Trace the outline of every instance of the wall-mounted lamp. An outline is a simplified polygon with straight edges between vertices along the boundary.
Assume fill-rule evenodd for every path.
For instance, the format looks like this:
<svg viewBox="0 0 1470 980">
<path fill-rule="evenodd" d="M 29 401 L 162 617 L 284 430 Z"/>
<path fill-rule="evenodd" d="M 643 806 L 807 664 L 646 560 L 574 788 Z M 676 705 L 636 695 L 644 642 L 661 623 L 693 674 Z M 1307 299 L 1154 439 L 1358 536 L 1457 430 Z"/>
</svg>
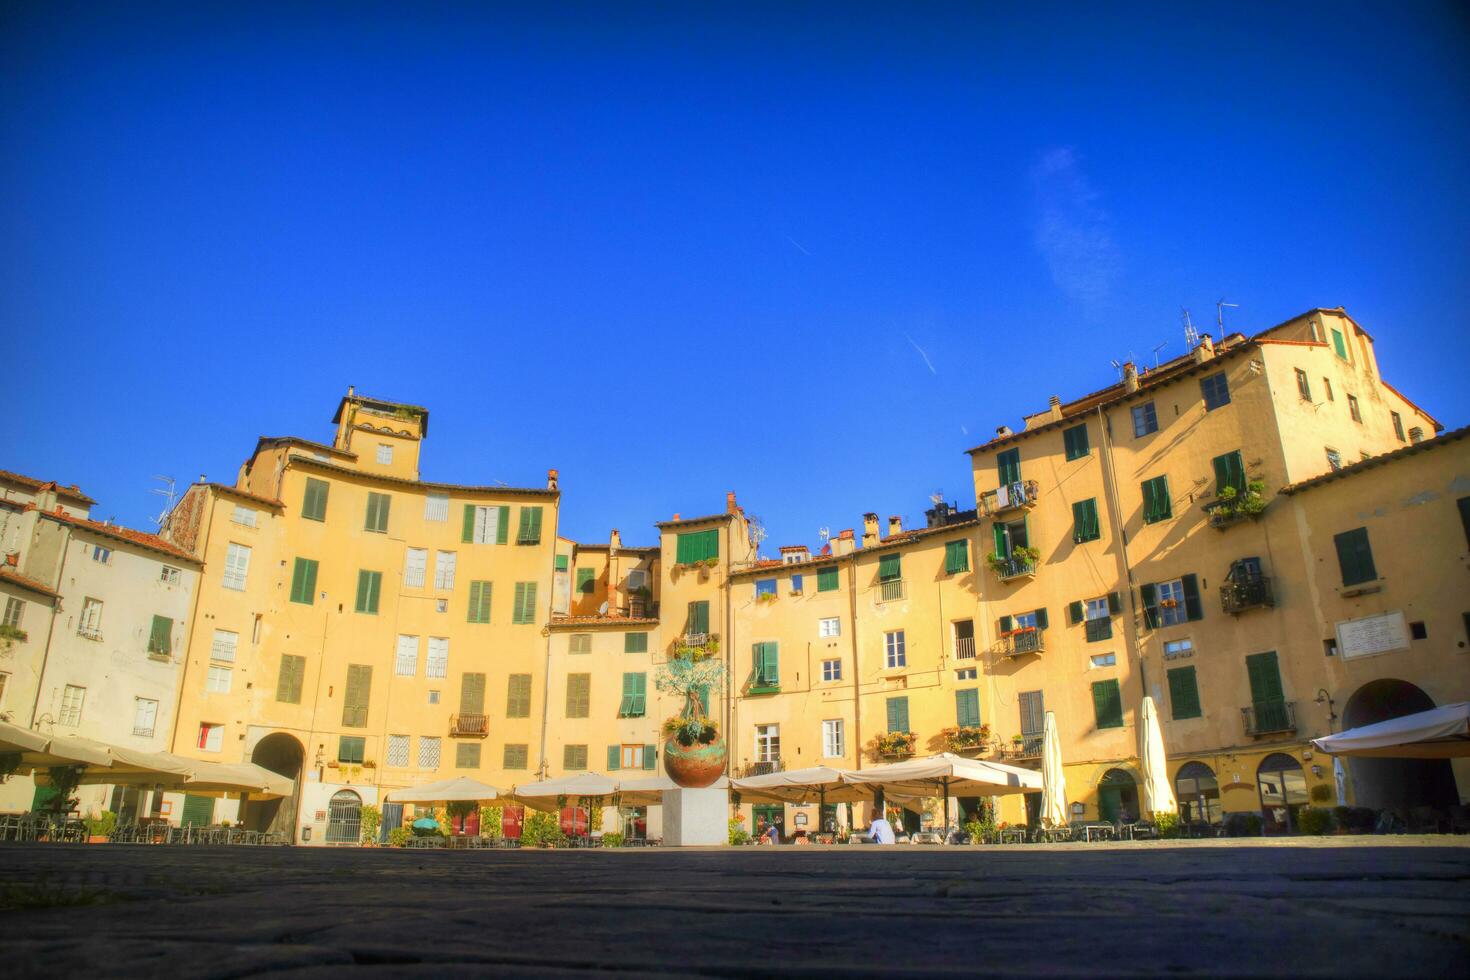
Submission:
<svg viewBox="0 0 1470 980">
<path fill-rule="evenodd" d="M 1319 704 L 1326 704 L 1329 709 L 1329 722 L 1335 721 L 1338 717 L 1334 710 L 1335 706 L 1335 702 L 1325 689 L 1319 689 L 1315 699 L 1315 703 Z"/>
</svg>

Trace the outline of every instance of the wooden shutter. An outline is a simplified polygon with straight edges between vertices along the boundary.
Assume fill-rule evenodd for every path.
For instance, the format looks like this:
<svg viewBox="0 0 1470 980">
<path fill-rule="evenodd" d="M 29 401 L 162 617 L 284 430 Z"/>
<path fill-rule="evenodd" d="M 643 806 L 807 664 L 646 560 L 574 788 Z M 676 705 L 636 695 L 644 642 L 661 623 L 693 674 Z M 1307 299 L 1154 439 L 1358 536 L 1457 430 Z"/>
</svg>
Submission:
<svg viewBox="0 0 1470 980">
<path fill-rule="evenodd" d="M 568 674 L 566 702 L 566 718 L 587 718 L 590 714 L 590 681 L 591 675 L 587 673 Z"/>
<path fill-rule="evenodd" d="M 1042 734 L 1044 730 L 1044 717 L 1045 713 L 1043 692 L 1039 691 L 1020 692 L 1018 699 L 1018 704 L 1020 715 L 1021 734 L 1026 735 Z"/>
<path fill-rule="evenodd" d="M 513 623 L 522 624 L 535 623 L 535 614 L 537 583 L 533 582 L 517 582 L 515 588 L 515 597 L 513 607 Z"/>
<path fill-rule="evenodd" d="M 969 571 L 968 550 L 968 542 L 963 540 L 948 542 L 946 546 L 946 572 L 952 574 Z"/>
<path fill-rule="evenodd" d="M 646 704 L 647 696 L 646 685 L 647 677 L 645 673 L 640 672 L 633 675 L 634 711 L 636 715 L 641 716 L 646 713 Z"/>
<path fill-rule="evenodd" d="M 508 680 L 506 718 L 522 718 L 529 717 L 531 693 L 531 674 L 510 674 Z"/>
<path fill-rule="evenodd" d="M 316 583 L 318 563 L 314 560 L 297 558 L 294 565 L 290 599 L 294 602 L 309 604 L 313 604 L 316 590 Z"/>
<path fill-rule="evenodd" d="M 978 695 L 978 689 L 973 689 L 956 690 L 956 725 L 963 727 L 975 727 L 981 725 Z"/>
<path fill-rule="evenodd" d="M 1167 670 L 1170 694 L 1171 714 L 1173 719 L 1199 718 L 1202 713 L 1198 694 L 1196 673 L 1193 665 Z"/>
<path fill-rule="evenodd" d="M 1076 625 L 1082 622 L 1084 618 L 1084 604 L 1081 600 L 1069 603 L 1067 608 L 1068 612 L 1068 621 L 1069 625 Z"/>
<path fill-rule="evenodd" d="M 618 771 L 621 767 L 621 745 L 609 745 L 607 751 L 607 769 L 610 771 Z"/>
<path fill-rule="evenodd" d="M 1089 451 L 1089 441 L 1085 423 L 1064 430 L 1064 440 L 1065 458 L 1070 461 L 1088 455 Z"/>
<path fill-rule="evenodd" d="M 650 744 L 643 746 L 643 769 L 647 771 L 657 769 L 657 746 Z"/>
<path fill-rule="evenodd" d="M 472 504 L 465 504 L 463 510 L 462 535 L 461 541 L 465 543 L 472 543 L 474 539 L 474 535 L 476 518 L 476 506 Z"/>
<path fill-rule="evenodd" d="M 276 700 L 283 703 L 300 704 L 304 675 L 305 657 L 286 654 L 282 656 L 278 681 Z"/>
<path fill-rule="evenodd" d="M 1280 675 L 1277 655 L 1274 651 L 1247 656 L 1246 660 L 1253 704 L 1268 704 L 1280 702 L 1284 699 L 1284 691 Z"/>
<path fill-rule="evenodd" d="M 818 591 L 831 591 L 839 589 L 838 571 L 838 567 L 832 566 L 819 569 L 818 574 Z M 1467 535 L 1470 535 L 1470 531 L 1467 531 Z"/>
<path fill-rule="evenodd" d="M 1238 450 L 1215 457 L 1212 461 L 1216 480 L 1216 491 L 1217 495 L 1227 487 L 1234 487 L 1238 493 L 1245 493 L 1246 483 L 1242 458 Z"/>
<path fill-rule="evenodd" d="M 625 634 L 625 653 L 646 653 L 648 648 L 648 634 L 645 632 L 629 633 Z"/>
<path fill-rule="evenodd" d="M 994 554 L 1002 558 L 1007 558 L 1010 554 L 1010 540 L 1006 525 L 1000 522 L 995 522 L 993 528 Z"/>
<path fill-rule="evenodd" d="M 1344 587 L 1371 581 L 1377 578 L 1376 568 L 1373 560 L 1367 528 L 1359 528 L 1333 536 L 1338 556 Z"/>
<path fill-rule="evenodd" d="M 1108 610 L 1110 615 L 1116 615 L 1120 613 L 1122 608 L 1120 594 L 1116 592 L 1110 592 L 1107 596 L 1107 602 Z"/>
<path fill-rule="evenodd" d="M 329 484 L 324 481 L 311 478 L 307 478 L 305 488 L 302 511 L 303 518 L 324 522 L 327 502 Z"/>
<path fill-rule="evenodd" d="M 888 732 L 909 732 L 909 720 L 908 701 L 907 697 L 889 697 L 886 703 L 888 728 Z"/>
<path fill-rule="evenodd" d="M 376 614 L 378 610 L 381 573 L 365 570 L 359 570 L 355 607 L 355 612 Z"/>
<path fill-rule="evenodd" d="M 700 601 L 693 601 L 688 604 L 688 611 L 686 627 L 686 633 L 693 634 L 705 634 L 709 632 L 709 601 Z"/>
<path fill-rule="evenodd" d="M 485 701 L 485 685 L 486 675 L 482 673 L 463 673 L 462 680 L 460 706 L 459 710 L 461 714 L 483 714 Z"/>
<path fill-rule="evenodd" d="M 1193 574 L 1183 575 L 1181 580 L 1183 589 L 1185 606 L 1188 620 L 1193 621 L 1202 619 L 1203 614 L 1197 576 Z"/>
<path fill-rule="evenodd" d="M 998 629 L 999 633 L 1004 634 L 1010 632 L 1014 627 L 1014 621 L 1012 616 L 1008 615 L 1004 615 L 999 618 L 998 625 Z"/>
<path fill-rule="evenodd" d="M 517 544 L 538 544 L 541 538 L 542 516 L 542 507 L 521 506 L 519 514 L 519 523 L 517 535 Z"/>
<path fill-rule="evenodd" d="M 148 648 L 148 652 L 166 655 L 171 654 L 171 641 L 172 619 L 154 614 L 152 620 Z"/>
<path fill-rule="evenodd" d="M 475 623 L 489 623 L 490 617 L 492 583 L 487 581 L 476 581 L 470 583 L 468 611 L 468 622 Z"/>
<path fill-rule="evenodd" d="M 344 695 L 344 704 L 342 722 L 343 727 L 366 727 L 367 723 L 372 671 L 372 666 L 349 664 Z"/>
<path fill-rule="evenodd" d="M 1049 624 L 1049 620 L 1046 608 L 1040 608 L 1033 611 L 1036 621 L 1036 626 L 1038 630 L 1044 630 L 1048 628 Z"/>
<path fill-rule="evenodd" d="M 886 581 L 901 578 L 901 557 L 898 553 L 880 555 L 879 572 L 879 581 Z"/>
<path fill-rule="evenodd" d="M 497 514 L 496 544 L 507 544 L 510 510 L 509 505 L 503 505 L 496 508 Z"/>
<path fill-rule="evenodd" d="M 1157 587 L 1155 583 L 1147 583 L 1140 586 L 1141 602 L 1143 606 L 1145 627 L 1150 630 L 1158 628 L 1160 620 L 1157 593 Z"/>
<path fill-rule="evenodd" d="M 1019 449 L 1011 449 L 998 454 L 996 458 L 998 483 L 1003 486 L 1020 482 Z"/>
<path fill-rule="evenodd" d="M 1120 689 L 1117 679 L 1092 683 L 1092 689 L 1095 712 L 1096 724 L 1099 729 L 1121 727 L 1123 723 Z"/>
<path fill-rule="evenodd" d="M 212 797 L 186 793 L 183 803 L 181 819 L 181 826 L 208 826 L 212 821 L 215 801 Z"/>
</svg>

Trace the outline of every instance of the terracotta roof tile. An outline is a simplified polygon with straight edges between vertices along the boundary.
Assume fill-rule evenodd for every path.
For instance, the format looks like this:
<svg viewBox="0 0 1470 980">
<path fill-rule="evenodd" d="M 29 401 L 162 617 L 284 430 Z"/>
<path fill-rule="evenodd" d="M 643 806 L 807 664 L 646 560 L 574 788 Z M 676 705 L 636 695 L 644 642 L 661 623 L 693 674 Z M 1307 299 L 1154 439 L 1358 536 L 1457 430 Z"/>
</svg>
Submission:
<svg viewBox="0 0 1470 980">
<path fill-rule="evenodd" d="M 202 566 L 202 561 L 171 543 L 153 534 L 117 525 L 112 525 L 52 512 L 41 514 L 45 518 L 72 525 L 111 539 L 133 544 L 152 551 L 163 554 L 175 559 Z"/>
<path fill-rule="evenodd" d="M 34 491 L 39 490 L 49 485 L 54 485 L 58 496 L 66 499 L 88 504 L 96 504 L 95 500 L 84 493 L 75 484 L 68 486 L 63 486 L 52 481 L 46 481 L 9 471 L 0 470 L 0 479 L 20 484 Z"/>
<path fill-rule="evenodd" d="M 517 488 L 513 487 L 461 485 L 414 480 L 354 469 L 298 455 L 289 456 L 289 465 L 299 465 L 361 478 L 365 480 L 386 482 L 410 487 L 470 494 L 525 496 L 535 496 L 553 498 L 559 498 L 559 490 L 540 488 Z"/>
<path fill-rule="evenodd" d="M 661 522 L 655 522 L 655 527 L 661 528 L 678 526 L 711 521 L 732 519 L 734 515 L 728 512 L 689 518 L 682 518 Z"/>
<path fill-rule="evenodd" d="M 59 597 L 58 593 L 40 581 L 18 573 L 5 568 L 0 568 L 0 580 L 28 590 L 42 594 L 54 599 Z"/>
<path fill-rule="evenodd" d="M 205 485 L 221 492 L 276 508 L 284 508 L 284 502 L 280 500 L 266 497 L 249 492 L 227 484 L 212 482 Z"/>
<path fill-rule="evenodd" d="M 1340 470 L 1336 470 L 1282 487 L 1279 492 L 1289 496 L 1317 486 L 1353 476 L 1364 471 L 1414 455 L 1421 452 L 1459 441 L 1470 435 L 1470 425 L 1387 453 L 1381 454 L 1343 466 Z"/>
</svg>

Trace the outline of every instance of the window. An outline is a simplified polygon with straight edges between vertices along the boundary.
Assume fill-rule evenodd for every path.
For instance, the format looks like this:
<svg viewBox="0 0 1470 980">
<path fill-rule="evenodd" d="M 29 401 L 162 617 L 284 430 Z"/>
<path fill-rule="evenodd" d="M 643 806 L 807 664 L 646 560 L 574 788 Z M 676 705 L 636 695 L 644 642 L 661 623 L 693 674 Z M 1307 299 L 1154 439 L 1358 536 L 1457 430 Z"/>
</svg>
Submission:
<svg viewBox="0 0 1470 980">
<path fill-rule="evenodd" d="M 376 445 L 376 463 L 383 465 L 392 465 L 394 447 L 389 444 L 380 444 Z"/>
<path fill-rule="evenodd" d="M 290 594 L 290 602 L 312 605 L 314 603 L 316 582 L 319 562 L 315 560 L 299 557 L 295 559 Z"/>
<path fill-rule="evenodd" d="M 473 581 L 470 583 L 468 613 L 468 622 L 485 624 L 490 622 L 492 583 L 488 581 Z"/>
<path fill-rule="evenodd" d="M 246 583 L 251 554 L 251 549 L 247 546 L 234 543 L 228 545 L 224 572 L 222 578 L 222 587 L 242 591 L 246 588 Z"/>
<path fill-rule="evenodd" d="M 1087 642 L 1096 642 L 1111 638 L 1112 634 L 1108 599 L 1100 598 L 1085 600 L 1086 637 Z"/>
<path fill-rule="evenodd" d="M 588 766 L 588 748 L 586 744 L 574 745 L 564 745 L 563 762 L 563 770 L 574 771 L 586 770 Z"/>
<path fill-rule="evenodd" d="M 355 607 L 355 613 L 378 614 L 381 588 L 382 573 L 378 571 L 360 570 L 358 580 Z"/>
<path fill-rule="evenodd" d="M 676 564 L 687 564 L 719 557 L 719 529 L 710 529 L 705 531 L 685 532 L 677 535 L 676 552 Z"/>
<path fill-rule="evenodd" d="M 1340 330 L 1333 328 L 1331 332 L 1333 347 L 1338 357 L 1345 361 L 1349 360 L 1348 352 L 1344 337 Z"/>
<path fill-rule="evenodd" d="M 1014 448 L 997 454 L 996 459 L 998 486 L 1008 486 L 1020 482 L 1021 478 L 1019 450 Z"/>
<path fill-rule="evenodd" d="M 447 677 L 447 665 L 449 654 L 449 639 L 444 637 L 429 637 L 427 645 L 425 676 L 429 678 L 442 678 Z"/>
<path fill-rule="evenodd" d="M 1087 499 L 1075 502 L 1072 506 L 1073 520 L 1073 536 L 1075 544 L 1100 539 L 1100 528 L 1095 497 Z"/>
<path fill-rule="evenodd" d="M 1325 451 L 1327 461 L 1331 470 L 1337 471 L 1342 469 L 1342 463 L 1341 456 L 1338 450 L 1331 448 L 1326 448 Z"/>
<path fill-rule="evenodd" d="M 478 768 L 480 764 L 482 746 L 478 743 L 471 743 L 461 742 L 456 745 L 456 768 Z"/>
<path fill-rule="evenodd" d="M 391 499 L 390 495 L 369 492 L 365 520 L 364 529 L 370 532 L 379 533 L 386 533 L 387 529 Z"/>
<path fill-rule="evenodd" d="M 956 724 L 960 727 L 978 727 L 981 723 L 981 717 L 979 703 L 979 691 L 975 688 L 968 688 L 955 691 L 956 703 Z"/>
<path fill-rule="evenodd" d="M 1226 375 L 1221 372 L 1202 378 L 1200 384 L 1206 410 L 1211 411 L 1229 404 L 1231 399 Z"/>
<path fill-rule="evenodd" d="M 803 575 L 798 573 L 791 576 L 789 591 L 794 595 L 803 593 Z"/>
<path fill-rule="evenodd" d="M 257 527 L 257 516 L 255 511 L 243 505 L 236 504 L 233 509 L 231 519 L 233 523 L 252 528 Z"/>
<path fill-rule="evenodd" d="M 1212 462 L 1216 485 L 1216 496 L 1223 494 L 1226 488 L 1234 488 L 1238 496 L 1247 491 L 1247 483 L 1242 456 L 1238 450 L 1215 457 Z"/>
<path fill-rule="evenodd" d="M 519 513 L 519 522 L 516 541 L 517 545 L 532 545 L 539 544 L 541 540 L 543 507 L 537 506 L 521 506 Z"/>
<path fill-rule="evenodd" d="M 1422 428 L 1418 427 L 1413 427 L 1409 429 L 1409 439 L 1412 444 L 1417 444 L 1423 441 L 1424 437 Z"/>
<path fill-rule="evenodd" d="M 157 700 L 134 697 L 135 709 L 132 734 L 136 736 L 150 737 L 155 734 L 157 711 L 159 703 Z"/>
<path fill-rule="evenodd" d="M 1401 416 L 1398 412 L 1390 412 L 1391 419 L 1395 435 L 1398 441 L 1402 442 L 1406 441 L 1405 432 Z"/>
<path fill-rule="evenodd" d="M 1190 666 L 1169 669 L 1167 672 L 1172 718 L 1178 720 L 1202 717 L 1202 713 L 1197 684 L 1195 668 Z"/>
<path fill-rule="evenodd" d="M 415 635 L 398 635 L 397 640 L 394 672 L 396 676 L 407 676 L 411 677 L 416 675 L 419 644 L 419 637 Z"/>
<path fill-rule="evenodd" d="M 1351 586 L 1372 581 L 1378 578 L 1366 527 L 1356 529 L 1333 536 L 1336 548 L 1344 586 Z"/>
<path fill-rule="evenodd" d="M 1186 638 L 1177 640 L 1168 641 L 1164 642 L 1164 660 L 1192 657 L 1193 650 L 1192 641 Z"/>
<path fill-rule="evenodd" d="M 88 639 L 101 640 L 102 636 L 100 624 L 103 611 L 103 601 L 90 597 L 85 597 L 82 610 L 79 617 L 78 634 Z"/>
<path fill-rule="evenodd" d="M 426 577 L 427 555 L 427 549 L 409 547 L 406 551 L 404 577 L 404 586 L 411 588 L 420 588 L 424 586 Z"/>
<path fill-rule="evenodd" d="M 1143 503 L 1143 522 L 1147 524 L 1162 521 L 1172 517 L 1172 506 L 1166 476 L 1160 476 L 1143 482 L 1141 488 Z"/>
<path fill-rule="evenodd" d="M 887 697 L 886 707 L 887 730 L 891 733 L 906 733 L 910 731 L 909 716 L 909 706 L 907 696 Z"/>
<path fill-rule="evenodd" d="M 755 725 L 755 748 L 756 762 L 775 762 L 780 760 L 780 742 L 779 725 L 775 724 Z"/>
<path fill-rule="evenodd" d="M 1355 395 L 1348 394 L 1347 399 L 1349 408 L 1350 416 L 1354 422 L 1363 423 L 1358 401 Z"/>
<path fill-rule="evenodd" d="M 169 585 L 176 585 L 180 584 L 181 578 L 181 573 L 180 569 L 170 566 L 161 566 L 159 580 L 162 584 Z"/>
<path fill-rule="evenodd" d="M 1123 717 L 1121 697 L 1119 682 L 1115 679 L 1095 682 L 1091 685 L 1095 713 L 1096 727 L 1100 729 L 1123 727 Z"/>
<path fill-rule="evenodd" d="M 528 746 L 524 744 L 505 744 L 503 751 L 503 768 L 509 770 L 524 770 L 528 768 Z"/>
<path fill-rule="evenodd" d="M 1091 667 L 1096 668 L 1111 667 L 1116 665 L 1116 655 L 1112 653 L 1093 655 L 1090 658 Z"/>
<path fill-rule="evenodd" d="M 624 672 L 623 679 L 622 699 L 620 703 L 618 717 L 643 717 L 646 711 L 646 674 L 642 672 Z"/>
<path fill-rule="evenodd" d="M 276 700 L 281 703 L 300 704 L 302 696 L 305 662 L 305 658 L 301 656 L 283 654 L 281 660 L 276 696 Z"/>
<path fill-rule="evenodd" d="M 969 571 L 970 567 L 968 555 L 968 540 L 962 540 L 947 542 L 945 546 L 945 570 L 947 574 L 955 574 Z"/>
<path fill-rule="evenodd" d="M 509 674 L 508 680 L 506 718 L 529 718 L 531 709 L 531 691 L 532 675 L 528 673 Z"/>
<path fill-rule="evenodd" d="M 755 585 L 755 595 L 758 597 L 764 595 L 776 596 L 777 592 L 777 580 L 773 578 L 764 579 L 756 580 Z"/>
<path fill-rule="evenodd" d="M 836 637 L 840 635 L 840 617 L 827 617 L 819 619 L 819 638 L 825 638 Z"/>
<path fill-rule="evenodd" d="M 223 725 L 216 723 L 206 723 L 200 723 L 196 744 L 197 748 L 205 751 L 220 752 L 222 747 Z"/>
<path fill-rule="evenodd" d="M 567 682 L 565 716 L 573 719 L 590 717 L 590 689 L 591 673 L 573 673 L 567 675 Z"/>
<path fill-rule="evenodd" d="M 1131 411 L 1134 435 L 1137 438 L 1157 431 L 1158 427 L 1157 417 L 1154 403 L 1151 401 L 1132 407 Z"/>
<path fill-rule="evenodd" d="M 827 682 L 841 681 L 842 676 L 842 663 L 840 659 L 827 659 L 822 661 L 822 681 Z"/>
<path fill-rule="evenodd" d="M 1411 638 L 1417 640 L 1427 639 L 1427 629 L 1426 624 L 1422 621 L 1414 621 L 1409 624 L 1410 628 Z"/>
<path fill-rule="evenodd" d="M 1257 731 L 1281 731 L 1290 728 L 1277 655 L 1275 651 L 1246 656 L 1246 664 Z"/>
<path fill-rule="evenodd" d="M 509 526 L 509 506 L 499 506 L 465 505 L 461 540 L 467 543 L 490 544 L 506 544 Z"/>
<path fill-rule="evenodd" d="M 1071 461 L 1088 455 L 1090 451 L 1087 429 L 1085 423 L 1063 430 L 1065 456 L 1066 460 Z"/>
<path fill-rule="evenodd" d="M 302 512 L 302 518 L 321 522 L 325 520 L 329 489 L 329 484 L 325 481 L 308 477 L 305 484 Z"/>
<path fill-rule="evenodd" d="M 885 632 L 885 662 L 888 669 L 902 668 L 906 666 L 905 634 L 903 630 Z"/>
<path fill-rule="evenodd" d="M 880 556 L 878 576 L 880 582 L 896 581 L 902 577 L 901 562 L 901 555 L 897 553 L 891 553 Z"/>
<path fill-rule="evenodd" d="M 365 758 L 365 737 L 357 736 L 340 736 L 337 760 L 340 763 L 361 765 Z"/>
<path fill-rule="evenodd" d="M 449 510 L 448 495 L 440 493 L 428 493 L 425 499 L 424 521 L 429 522 L 447 522 Z"/>
<path fill-rule="evenodd" d="M 624 653 L 644 653 L 648 652 L 648 634 L 645 632 L 625 633 L 624 642 Z"/>
<path fill-rule="evenodd" d="M 92 561 L 104 564 L 111 564 L 112 549 L 99 545 L 95 545 L 92 551 Z"/>
<path fill-rule="evenodd" d="M 457 563 L 457 558 L 453 551 L 434 551 L 434 589 L 454 589 L 454 567 Z"/>
<path fill-rule="evenodd" d="M 349 664 L 347 669 L 342 720 L 341 724 L 345 727 L 354 727 L 361 728 L 367 726 L 372 669 L 369 665 Z"/>
<path fill-rule="evenodd" d="M 822 732 L 823 758 L 841 758 L 845 756 L 845 728 L 843 719 L 831 719 L 822 721 Z"/>
<path fill-rule="evenodd" d="M 609 757 L 610 769 L 636 769 L 651 770 L 656 768 L 656 747 L 651 745 L 638 745 L 627 744 L 610 748 Z"/>
<path fill-rule="evenodd" d="M 534 624 L 536 616 L 535 608 L 536 604 L 537 582 L 518 582 L 515 586 L 515 592 L 512 623 L 517 624 Z"/>
<path fill-rule="evenodd" d="M 21 625 L 25 603 L 22 599 L 7 596 L 3 619 L 3 625 L 19 629 Z"/>
<path fill-rule="evenodd" d="M 1139 589 L 1144 612 L 1144 626 L 1149 629 L 1174 625 L 1201 619 L 1203 607 L 1200 596 L 1197 576 L 1190 574 L 1177 579 L 1161 583 L 1145 583 Z"/>
<path fill-rule="evenodd" d="M 628 572 L 626 582 L 627 589 L 631 592 L 635 592 L 640 589 L 647 587 L 648 572 L 642 569 L 633 569 Z"/>
<path fill-rule="evenodd" d="M 569 638 L 569 654 L 591 654 L 592 634 L 581 633 L 583 634 L 571 634 Z"/>
<path fill-rule="evenodd" d="M 407 767 L 409 761 L 410 739 L 408 735 L 387 735 L 386 765 L 390 767 Z"/>
<path fill-rule="evenodd" d="M 956 669 L 955 673 L 957 681 L 974 680 L 978 678 L 978 671 L 976 667 Z"/>
<path fill-rule="evenodd" d="M 779 661 L 779 645 L 774 642 L 753 643 L 753 673 L 750 685 L 751 692 L 768 693 L 779 689 L 780 682 Z"/>
<path fill-rule="evenodd" d="M 1310 402 L 1312 399 L 1309 380 L 1306 372 L 1300 369 L 1296 369 L 1295 372 L 1297 385 L 1299 393 L 1302 399 Z"/>
<path fill-rule="evenodd" d="M 836 566 L 830 566 L 818 570 L 818 592 L 833 591 L 839 589 L 839 582 L 838 577 L 839 571 Z"/>
<path fill-rule="evenodd" d="M 441 755 L 441 739 L 437 737 L 420 736 L 419 740 L 418 767 L 428 769 L 437 769 L 440 763 Z"/>
<path fill-rule="evenodd" d="M 227 666 L 210 664 L 207 669 L 206 691 L 213 693 L 230 693 L 232 686 L 232 669 Z"/>
<path fill-rule="evenodd" d="M 173 623 L 171 618 L 154 614 L 152 618 L 149 639 L 147 646 L 147 652 L 151 655 L 167 657 L 171 654 L 171 642 Z"/>
<path fill-rule="evenodd" d="M 1186 621 L 1186 613 L 1182 580 L 1174 580 L 1169 582 L 1160 583 L 1157 587 L 1159 606 L 1158 619 L 1161 626 L 1176 625 Z"/>
<path fill-rule="evenodd" d="M 431 705 L 440 704 L 442 692 L 438 690 L 430 690 L 427 694 L 427 703 Z"/>
<path fill-rule="evenodd" d="M 591 594 L 595 592 L 595 588 L 596 570 L 589 568 L 578 568 L 576 571 L 576 589 L 579 593 L 586 594 Z"/>
</svg>

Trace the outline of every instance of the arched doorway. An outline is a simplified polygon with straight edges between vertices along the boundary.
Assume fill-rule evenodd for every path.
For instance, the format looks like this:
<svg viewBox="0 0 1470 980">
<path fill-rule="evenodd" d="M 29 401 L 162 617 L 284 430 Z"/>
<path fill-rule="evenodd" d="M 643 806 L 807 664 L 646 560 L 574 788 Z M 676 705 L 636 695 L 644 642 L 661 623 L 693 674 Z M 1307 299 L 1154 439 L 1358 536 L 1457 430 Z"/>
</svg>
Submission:
<svg viewBox="0 0 1470 980">
<path fill-rule="evenodd" d="M 1136 780 L 1128 773 L 1119 769 L 1109 769 L 1103 775 L 1098 787 L 1100 819 L 1114 823 L 1131 823 L 1137 820 L 1140 812 Z"/>
<path fill-rule="evenodd" d="M 1210 767 L 1198 761 L 1190 761 L 1181 766 L 1176 776 L 1175 787 L 1181 818 L 1186 824 L 1200 822 L 1212 824 L 1218 823 L 1221 818 L 1220 793 L 1216 776 Z"/>
<path fill-rule="evenodd" d="M 252 800 L 247 804 L 245 819 L 247 828 L 258 831 L 284 834 L 288 841 L 296 841 L 295 829 L 304 756 L 304 748 L 296 738 L 288 734 L 279 732 L 268 735 L 257 744 L 251 754 L 251 762 L 293 780 L 293 791 L 290 797 L 270 800 Z"/>
<path fill-rule="evenodd" d="M 361 798 L 354 790 L 340 790 L 330 798 L 328 810 L 328 823 L 325 840 L 328 843 L 345 843 L 356 844 L 360 842 L 361 810 L 362 803 Z"/>
<path fill-rule="evenodd" d="M 1262 806 L 1263 826 L 1265 835 L 1281 835 L 1293 832 L 1297 825 L 1297 815 L 1309 800 L 1302 765 L 1294 758 L 1283 753 L 1273 753 L 1264 759 L 1257 770 L 1258 786 Z"/>
<path fill-rule="evenodd" d="M 1415 807 L 1448 808 L 1459 803 L 1451 763 L 1444 759 L 1350 758 L 1347 762 L 1357 805 L 1379 809 L 1393 809 L 1405 816 Z M 1343 711 L 1344 728 L 1354 728 L 1435 708 L 1433 700 L 1416 685 L 1396 679 L 1380 679 L 1364 685 L 1350 697 Z"/>
</svg>

